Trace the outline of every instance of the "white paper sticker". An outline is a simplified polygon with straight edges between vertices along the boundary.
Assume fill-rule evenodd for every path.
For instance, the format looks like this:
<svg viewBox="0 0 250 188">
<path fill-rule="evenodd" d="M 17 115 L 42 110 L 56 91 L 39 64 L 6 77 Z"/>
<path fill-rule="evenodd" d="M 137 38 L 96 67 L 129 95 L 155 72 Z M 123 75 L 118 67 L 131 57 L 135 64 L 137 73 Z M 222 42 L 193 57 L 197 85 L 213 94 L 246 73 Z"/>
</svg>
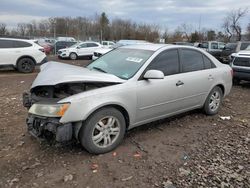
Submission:
<svg viewBox="0 0 250 188">
<path fill-rule="evenodd" d="M 127 57 L 126 60 L 129 61 L 137 63 L 141 63 L 143 59 L 134 57 Z"/>
</svg>

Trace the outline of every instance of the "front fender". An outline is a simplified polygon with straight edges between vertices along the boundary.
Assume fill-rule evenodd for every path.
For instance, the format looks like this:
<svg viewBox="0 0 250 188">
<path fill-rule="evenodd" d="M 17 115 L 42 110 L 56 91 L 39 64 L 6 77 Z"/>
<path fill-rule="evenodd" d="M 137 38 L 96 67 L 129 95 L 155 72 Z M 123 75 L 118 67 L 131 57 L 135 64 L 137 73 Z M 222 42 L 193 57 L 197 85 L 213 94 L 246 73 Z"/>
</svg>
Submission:
<svg viewBox="0 0 250 188">
<path fill-rule="evenodd" d="M 135 90 L 131 89 L 129 91 L 121 90 L 123 91 L 115 92 L 116 91 L 110 92 L 106 92 L 88 96 L 84 96 L 84 95 L 80 98 L 76 100 L 69 101 L 71 104 L 69 108 L 65 113 L 64 115 L 60 120 L 61 123 L 73 122 L 82 121 L 86 120 L 93 112 L 105 106 L 113 105 L 117 105 L 123 108 L 127 111 L 130 120 L 129 124 L 130 124 L 135 120 L 136 108 L 137 101 L 136 94 Z M 66 102 L 65 99 L 64 102 Z"/>
</svg>

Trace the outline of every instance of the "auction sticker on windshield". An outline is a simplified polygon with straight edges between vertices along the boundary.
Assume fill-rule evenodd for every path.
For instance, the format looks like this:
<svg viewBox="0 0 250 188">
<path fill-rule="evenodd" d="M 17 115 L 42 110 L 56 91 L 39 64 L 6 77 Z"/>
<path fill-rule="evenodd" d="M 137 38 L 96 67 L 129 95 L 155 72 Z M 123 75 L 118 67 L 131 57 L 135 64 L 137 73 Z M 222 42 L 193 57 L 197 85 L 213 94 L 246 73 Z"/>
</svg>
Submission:
<svg viewBox="0 0 250 188">
<path fill-rule="evenodd" d="M 127 57 L 126 60 L 129 61 L 137 63 L 140 63 L 144 60 L 141 58 L 131 57 Z"/>
</svg>

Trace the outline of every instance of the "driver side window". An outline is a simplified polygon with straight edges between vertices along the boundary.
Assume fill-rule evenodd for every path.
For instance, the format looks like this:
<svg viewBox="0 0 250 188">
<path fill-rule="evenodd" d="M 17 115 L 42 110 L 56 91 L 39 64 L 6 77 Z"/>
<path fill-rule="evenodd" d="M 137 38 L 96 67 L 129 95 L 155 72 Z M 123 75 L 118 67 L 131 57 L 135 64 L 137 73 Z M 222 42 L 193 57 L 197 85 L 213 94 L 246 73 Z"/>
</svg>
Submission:
<svg viewBox="0 0 250 188">
<path fill-rule="evenodd" d="M 78 47 L 82 48 L 86 48 L 87 46 L 87 44 L 85 43 L 82 44 Z"/>
<path fill-rule="evenodd" d="M 178 50 L 176 49 L 174 50 L 167 50 L 160 53 L 151 63 L 148 67 L 147 70 L 159 70 L 163 72 L 165 76 L 176 74 L 180 73 L 179 72 L 179 61 Z"/>
</svg>

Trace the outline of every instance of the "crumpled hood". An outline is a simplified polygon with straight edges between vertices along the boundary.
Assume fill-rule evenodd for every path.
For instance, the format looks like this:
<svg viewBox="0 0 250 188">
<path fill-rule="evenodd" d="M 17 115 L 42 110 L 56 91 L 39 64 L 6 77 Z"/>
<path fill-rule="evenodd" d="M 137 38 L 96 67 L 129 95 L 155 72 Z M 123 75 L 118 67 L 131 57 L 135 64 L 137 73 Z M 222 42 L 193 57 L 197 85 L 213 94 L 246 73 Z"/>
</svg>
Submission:
<svg viewBox="0 0 250 188">
<path fill-rule="evenodd" d="M 93 70 L 92 71 L 86 68 L 81 67 L 62 63 L 51 61 L 50 61 L 40 67 L 41 71 L 36 78 L 33 83 L 31 87 L 32 88 L 39 86 L 46 85 L 54 85 L 62 83 L 73 82 L 102 82 L 117 83 L 121 83 L 126 81 L 111 74 L 104 73 Z"/>
</svg>

